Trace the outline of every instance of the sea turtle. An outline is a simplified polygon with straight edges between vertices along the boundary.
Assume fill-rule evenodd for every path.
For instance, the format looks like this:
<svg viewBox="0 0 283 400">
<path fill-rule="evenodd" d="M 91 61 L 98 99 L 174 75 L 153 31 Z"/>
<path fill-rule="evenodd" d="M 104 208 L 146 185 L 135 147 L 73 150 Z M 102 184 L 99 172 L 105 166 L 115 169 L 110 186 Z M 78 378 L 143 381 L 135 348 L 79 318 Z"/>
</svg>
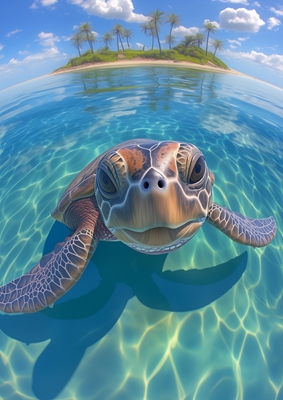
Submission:
<svg viewBox="0 0 283 400">
<path fill-rule="evenodd" d="M 195 146 L 188 143 L 173 141 L 157 141 L 149 139 L 134 139 L 115 146 L 105 152 L 86 166 L 69 185 L 63 194 L 52 214 L 55 219 L 62 222 L 73 230 L 73 234 L 66 238 L 64 242 L 57 244 L 52 252 L 43 256 L 37 265 L 24 275 L 8 283 L 0 288 L 0 309 L 7 313 L 31 313 L 52 305 L 78 281 L 101 240 L 111 241 L 120 240 L 137 251 L 150 254 L 168 253 L 180 247 L 192 238 L 206 220 L 236 242 L 255 247 L 265 246 L 271 242 L 276 232 L 276 224 L 273 218 L 253 219 L 234 212 L 217 204 L 212 201 L 212 186 L 214 182 L 214 174 L 208 169 L 203 153 Z"/>
</svg>

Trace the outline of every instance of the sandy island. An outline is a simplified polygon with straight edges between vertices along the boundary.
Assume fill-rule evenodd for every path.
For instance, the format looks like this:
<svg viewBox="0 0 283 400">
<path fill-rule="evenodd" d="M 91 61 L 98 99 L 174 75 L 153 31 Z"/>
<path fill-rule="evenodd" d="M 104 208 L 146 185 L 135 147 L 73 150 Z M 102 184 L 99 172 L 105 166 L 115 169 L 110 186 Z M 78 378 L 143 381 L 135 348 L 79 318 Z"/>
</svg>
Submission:
<svg viewBox="0 0 283 400">
<path fill-rule="evenodd" d="M 219 67 L 210 62 L 206 65 L 202 65 L 186 61 L 167 60 L 145 59 L 141 57 L 136 57 L 131 60 L 126 59 L 122 59 L 112 62 L 96 62 L 84 64 L 77 66 L 66 68 L 58 69 L 50 74 L 58 74 L 70 72 L 78 70 L 93 68 L 104 68 L 127 67 L 145 65 L 154 66 L 158 65 L 163 66 L 173 66 L 192 69 L 204 70 L 222 73 L 228 73 L 241 76 L 245 76 L 250 78 L 254 78 L 233 69 L 227 69 Z"/>
</svg>

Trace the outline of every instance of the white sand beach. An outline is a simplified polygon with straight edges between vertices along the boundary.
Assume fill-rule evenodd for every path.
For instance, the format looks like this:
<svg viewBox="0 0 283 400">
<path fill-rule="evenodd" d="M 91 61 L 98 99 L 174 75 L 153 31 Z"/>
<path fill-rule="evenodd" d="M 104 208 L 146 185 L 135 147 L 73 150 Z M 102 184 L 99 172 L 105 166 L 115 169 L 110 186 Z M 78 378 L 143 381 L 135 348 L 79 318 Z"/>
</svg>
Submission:
<svg viewBox="0 0 283 400">
<path fill-rule="evenodd" d="M 162 60 L 150 59 L 145 59 L 141 57 L 137 57 L 131 60 L 126 59 L 122 59 L 112 62 L 99 62 L 89 63 L 77 66 L 66 68 L 62 68 L 51 73 L 56 74 L 66 73 L 71 71 L 87 69 L 92 68 L 106 68 L 127 67 L 143 65 L 153 66 L 172 66 L 186 68 L 211 71 L 222 73 L 228 73 L 236 75 L 245 76 L 251 78 L 252 77 L 235 70 L 231 69 L 225 69 L 217 66 L 210 62 L 209 64 L 203 65 L 185 61 Z"/>
</svg>

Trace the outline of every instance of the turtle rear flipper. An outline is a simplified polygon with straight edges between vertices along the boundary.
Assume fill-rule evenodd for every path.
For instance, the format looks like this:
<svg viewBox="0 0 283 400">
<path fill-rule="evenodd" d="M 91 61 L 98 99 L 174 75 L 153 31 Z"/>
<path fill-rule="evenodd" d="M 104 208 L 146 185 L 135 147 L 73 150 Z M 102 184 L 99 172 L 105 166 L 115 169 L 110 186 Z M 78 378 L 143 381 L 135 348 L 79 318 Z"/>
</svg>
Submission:
<svg viewBox="0 0 283 400">
<path fill-rule="evenodd" d="M 246 217 L 239 213 L 234 212 L 217 204 L 212 203 L 208 211 L 207 221 L 225 234 L 231 239 L 239 243 L 255 247 L 262 247 L 267 245 L 274 239 L 276 232 L 276 223 L 273 217 L 258 219 L 254 219 Z"/>
<path fill-rule="evenodd" d="M 39 263 L 26 274 L 8 283 L 0 288 L 0 309 L 6 313 L 32 313 L 40 310 L 48 306 L 52 306 L 55 301 L 63 295 L 78 281 L 81 276 L 97 246 L 97 241 L 93 237 L 93 230 L 88 228 L 78 228 L 71 236 L 67 237 L 65 241 L 57 244 L 52 252 L 42 257 Z"/>
</svg>

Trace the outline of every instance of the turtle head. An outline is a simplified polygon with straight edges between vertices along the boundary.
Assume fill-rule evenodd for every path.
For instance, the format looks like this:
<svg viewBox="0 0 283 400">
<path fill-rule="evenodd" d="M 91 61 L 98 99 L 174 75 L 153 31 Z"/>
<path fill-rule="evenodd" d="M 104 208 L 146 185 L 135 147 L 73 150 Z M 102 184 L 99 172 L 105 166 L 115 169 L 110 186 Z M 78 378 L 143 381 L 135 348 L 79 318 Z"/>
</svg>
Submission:
<svg viewBox="0 0 283 400">
<path fill-rule="evenodd" d="M 197 231 L 206 219 L 211 201 L 212 184 L 214 183 L 214 176 L 208 169 L 203 155 L 198 148 L 190 144 L 170 141 L 162 142 L 147 140 L 141 140 L 125 145 L 114 151 L 110 151 L 101 159 L 97 169 L 95 184 L 95 193 L 98 205 L 105 224 L 119 240 L 139 251 L 154 254 L 158 254 L 171 251 L 187 242 Z"/>
</svg>

